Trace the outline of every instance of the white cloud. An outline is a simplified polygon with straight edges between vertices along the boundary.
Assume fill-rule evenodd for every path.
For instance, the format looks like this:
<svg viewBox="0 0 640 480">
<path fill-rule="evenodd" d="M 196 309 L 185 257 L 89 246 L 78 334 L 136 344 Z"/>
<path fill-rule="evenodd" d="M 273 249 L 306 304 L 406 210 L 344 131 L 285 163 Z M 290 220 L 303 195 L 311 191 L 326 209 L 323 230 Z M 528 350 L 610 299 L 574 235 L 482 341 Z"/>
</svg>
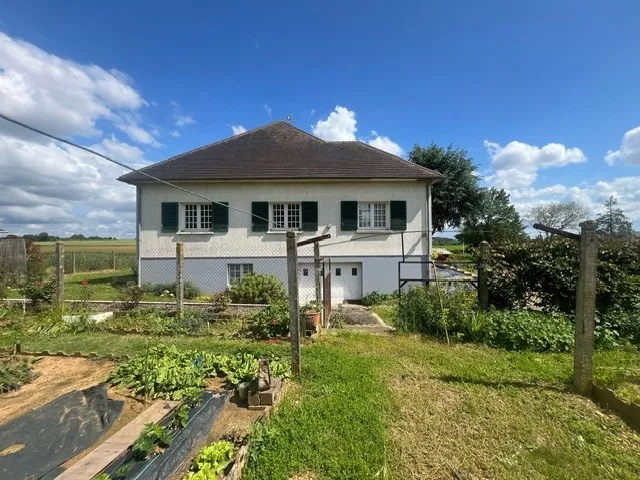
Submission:
<svg viewBox="0 0 640 480">
<path fill-rule="evenodd" d="M 100 222 L 106 222 L 115 221 L 119 218 L 111 211 L 105 210 L 92 210 L 87 214 L 87 218 Z"/>
<path fill-rule="evenodd" d="M 561 144 L 552 143 L 539 147 L 517 141 L 513 141 L 503 147 L 496 143 L 485 140 L 484 145 L 491 158 L 491 166 L 494 173 L 485 178 L 490 185 L 505 189 L 527 187 L 532 185 L 537 178 L 538 170 L 546 168 L 559 167 L 574 164 L 584 163 L 588 160 L 580 148 L 568 148 Z"/>
<path fill-rule="evenodd" d="M 539 188 L 531 187 L 508 189 L 514 204 L 521 214 L 526 215 L 534 205 L 555 201 L 575 201 L 587 206 L 590 211 L 590 218 L 594 218 L 603 211 L 603 204 L 612 195 L 618 199 L 620 207 L 635 225 L 635 229 L 640 229 L 640 191 L 638 187 L 640 183 L 640 177 L 620 177 L 610 180 L 596 182 L 592 184 L 584 183 L 572 186 L 557 184 Z"/>
<path fill-rule="evenodd" d="M 182 127 L 197 123 L 196 122 L 195 120 L 192 116 L 186 115 L 175 115 L 174 117 L 175 121 L 175 125 L 178 127 Z"/>
<path fill-rule="evenodd" d="M 129 235 L 134 231 L 135 189 L 115 180 L 127 171 L 94 155 L 29 132 L 5 122 L 0 123 L 0 225 L 13 233 L 48 230 L 54 233 L 93 233 L 100 231 L 114 235 Z M 0 33 L 0 104 L 3 112 L 20 120 L 55 134 L 68 137 L 93 136 L 93 149 L 137 168 L 148 164 L 141 148 L 124 142 L 112 134 L 104 136 L 99 128 L 119 129 L 143 145 L 161 146 L 154 136 L 142 126 L 140 109 L 148 104 L 135 89 L 131 78 L 116 69 L 107 70 L 95 65 L 86 65 L 52 55 L 35 46 Z"/>
<path fill-rule="evenodd" d="M 640 126 L 626 132 L 623 137 L 620 149 L 615 151 L 609 150 L 605 157 L 605 162 L 611 166 L 615 163 L 620 161 L 631 164 L 640 164 Z"/>
<path fill-rule="evenodd" d="M 270 119 L 271 118 L 272 110 L 272 108 L 268 105 L 265 103 L 264 105 L 263 103 L 263 108 L 268 115 Z"/>
<path fill-rule="evenodd" d="M 356 140 L 357 124 L 356 116 L 355 112 L 341 106 L 337 105 L 325 120 L 319 120 L 316 124 L 312 126 L 312 130 L 313 134 L 322 139 L 328 141 L 352 141 Z"/>
<path fill-rule="evenodd" d="M 371 133 L 375 138 L 368 140 L 368 144 L 379 149 L 387 152 L 397 156 L 404 156 L 404 150 L 397 143 L 392 141 L 389 137 L 383 136 L 378 135 L 376 131 L 372 129 Z"/>
<path fill-rule="evenodd" d="M 176 130 L 171 130 L 170 133 L 171 136 L 177 138 L 181 136 L 180 132 Z"/>
<path fill-rule="evenodd" d="M 60 135 L 75 135 L 94 136 L 100 133 L 96 125 L 99 120 L 117 121 L 123 113 L 135 111 L 148 104 L 133 87 L 129 78 L 115 69 L 107 70 L 95 65 L 85 65 L 50 54 L 29 43 L 12 38 L 0 32 L 0 104 L 4 113 L 18 118 L 24 122 Z"/>
<path fill-rule="evenodd" d="M 104 138 L 100 144 L 93 145 L 90 148 L 106 155 L 116 160 L 122 161 L 125 160 L 132 160 L 138 162 L 144 161 L 144 152 L 139 148 L 120 141 L 113 134 L 109 137 Z"/>
<path fill-rule="evenodd" d="M 240 125 L 231 125 L 231 130 L 232 128 L 233 135 L 237 135 L 243 133 L 245 133 L 247 130 L 244 126 Z"/>
</svg>

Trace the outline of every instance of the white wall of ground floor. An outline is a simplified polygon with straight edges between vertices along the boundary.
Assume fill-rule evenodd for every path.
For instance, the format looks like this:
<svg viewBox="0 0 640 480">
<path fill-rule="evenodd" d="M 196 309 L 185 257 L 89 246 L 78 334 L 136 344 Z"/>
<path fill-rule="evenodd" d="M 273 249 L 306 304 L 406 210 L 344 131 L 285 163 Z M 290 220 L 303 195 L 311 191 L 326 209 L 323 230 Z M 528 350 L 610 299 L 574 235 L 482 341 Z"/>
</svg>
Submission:
<svg viewBox="0 0 640 480">
<path fill-rule="evenodd" d="M 325 257 L 325 261 L 330 259 L 332 279 L 332 301 L 336 303 L 342 300 L 341 295 L 350 300 L 356 300 L 373 291 L 390 293 L 398 289 L 398 262 L 402 260 L 402 256 L 375 256 L 339 257 Z M 287 288 L 287 265 L 285 257 L 237 257 L 215 258 L 184 258 L 183 271 L 184 280 L 194 283 L 204 294 L 225 291 L 229 287 L 228 264 L 252 264 L 254 273 L 265 274 L 274 274 Z M 139 280 L 141 284 L 146 283 L 156 284 L 176 282 L 176 258 L 142 258 L 140 261 Z M 308 289 L 313 286 L 313 257 L 299 256 L 299 278 L 301 301 L 306 302 L 314 299 Z M 423 260 L 422 256 L 412 256 L 405 259 L 417 261 Z M 358 276 L 362 285 L 355 285 L 353 276 Z M 304 268 L 309 269 L 307 278 L 302 277 Z M 336 274 L 336 268 L 341 268 L 341 279 Z M 355 295 L 359 298 L 348 298 Z"/>
</svg>

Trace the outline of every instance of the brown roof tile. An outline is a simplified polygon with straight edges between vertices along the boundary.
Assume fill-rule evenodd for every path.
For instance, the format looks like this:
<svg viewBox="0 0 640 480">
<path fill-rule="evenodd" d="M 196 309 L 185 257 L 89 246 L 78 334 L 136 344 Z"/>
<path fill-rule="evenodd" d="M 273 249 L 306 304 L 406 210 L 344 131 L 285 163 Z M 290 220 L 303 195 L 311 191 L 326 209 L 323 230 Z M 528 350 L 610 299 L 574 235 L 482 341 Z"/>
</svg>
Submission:
<svg viewBox="0 0 640 480">
<path fill-rule="evenodd" d="M 278 121 L 232 137 L 175 156 L 140 170 L 165 181 L 209 180 L 245 180 L 333 178 L 338 179 L 350 178 L 371 179 L 442 179 L 440 174 L 358 141 L 326 142 L 285 122 Z M 152 180 L 141 173 L 132 172 L 119 177 L 121 181 L 133 184 Z"/>
</svg>

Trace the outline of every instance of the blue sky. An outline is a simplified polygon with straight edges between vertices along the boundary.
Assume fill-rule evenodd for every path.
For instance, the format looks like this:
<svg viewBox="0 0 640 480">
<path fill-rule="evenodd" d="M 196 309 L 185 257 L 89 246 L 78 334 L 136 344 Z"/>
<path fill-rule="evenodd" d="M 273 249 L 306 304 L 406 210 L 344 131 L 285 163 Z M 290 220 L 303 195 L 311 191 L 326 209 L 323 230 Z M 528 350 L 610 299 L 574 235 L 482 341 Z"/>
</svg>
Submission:
<svg viewBox="0 0 640 480">
<path fill-rule="evenodd" d="M 240 4 L 213 2 L 21 2 L 0 1 L 0 109 L 140 166 L 232 134 L 232 126 L 249 129 L 292 114 L 296 126 L 335 140 L 356 138 L 403 155 L 416 143 L 452 144 L 469 150 L 487 184 L 508 188 L 521 213 L 540 201 L 576 199 L 590 205 L 595 216 L 598 206 L 613 193 L 640 230 L 640 142 L 640 82 L 638 2 L 366 2 L 245 2 Z M 0 173 L 10 194 L 0 204 L 0 225 L 17 232 L 47 230 L 62 233 L 87 230 L 130 236 L 132 229 L 133 198 L 131 190 L 112 181 L 119 172 L 90 158 L 0 124 Z M 26 165 L 38 172 L 56 171 L 31 185 L 29 170 L 16 175 L 16 166 Z M 54 187 L 70 177 L 80 184 L 59 194 Z"/>
</svg>

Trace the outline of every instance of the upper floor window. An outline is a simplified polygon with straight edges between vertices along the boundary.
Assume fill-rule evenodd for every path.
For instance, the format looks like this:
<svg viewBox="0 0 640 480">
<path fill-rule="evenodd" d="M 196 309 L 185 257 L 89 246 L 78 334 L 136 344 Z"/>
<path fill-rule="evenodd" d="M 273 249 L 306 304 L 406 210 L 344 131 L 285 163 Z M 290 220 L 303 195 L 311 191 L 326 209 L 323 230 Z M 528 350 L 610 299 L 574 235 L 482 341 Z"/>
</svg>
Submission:
<svg viewBox="0 0 640 480">
<path fill-rule="evenodd" d="M 358 203 L 358 229 L 388 229 L 388 203 Z"/>
<path fill-rule="evenodd" d="M 186 231 L 207 231 L 212 230 L 212 204 L 183 204 L 183 229 Z"/>
<path fill-rule="evenodd" d="M 270 203 L 270 230 L 301 230 L 301 203 Z"/>
</svg>

